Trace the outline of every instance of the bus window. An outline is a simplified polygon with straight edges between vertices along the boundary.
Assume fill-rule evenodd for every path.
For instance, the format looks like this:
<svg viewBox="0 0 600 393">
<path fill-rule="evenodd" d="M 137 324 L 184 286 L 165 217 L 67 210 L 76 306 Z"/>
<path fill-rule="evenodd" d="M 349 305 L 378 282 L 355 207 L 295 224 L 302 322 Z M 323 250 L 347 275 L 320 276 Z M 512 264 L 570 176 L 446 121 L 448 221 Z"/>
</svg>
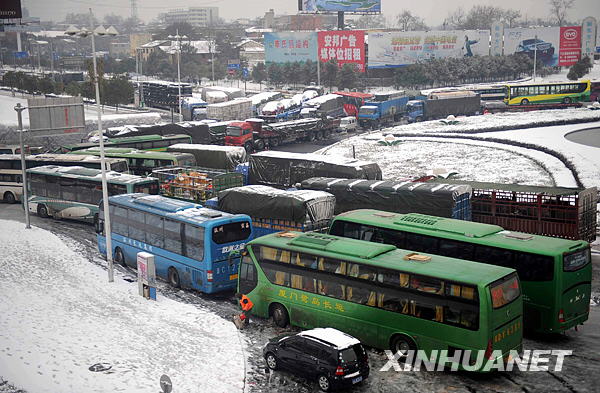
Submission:
<svg viewBox="0 0 600 393">
<path fill-rule="evenodd" d="M 202 261 L 204 256 L 204 229 L 187 224 L 184 224 L 185 232 L 185 255 L 198 261 Z"/>
<path fill-rule="evenodd" d="M 410 287 L 413 289 L 424 292 L 438 294 L 443 294 L 443 283 L 439 280 L 423 276 L 413 275 L 412 274 L 410 282 Z"/>
<path fill-rule="evenodd" d="M 147 182 L 149 183 L 135 185 L 133 191 L 135 193 L 144 193 L 154 195 L 158 195 L 159 191 L 159 187 L 157 182 Z"/>
<path fill-rule="evenodd" d="M 474 248 L 473 244 L 463 242 L 444 239 L 440 239 L 439 248 L 439 254 L 441 255 L 463 259 L 469 260 L 473 260 L 473 252 Z"/>
<path fill-rule="evenodd" d="M 257 286 L 258 282 L 257 271 L 255 266 L 247 252 L 245 252 L 242 258 L 240 266 L 239 287 L 239 292 L 245 294 L 250 292 Z"/>
<path fill-rule="evenodd" d="M 141 211 L 131 209 L 128 213 L 129 237 L 142 242 L 145 242 L 145 213 Z"/>
<path fill-rule="evenodd" d="M 151 245 L 156 247 L 163 248 L 163 234 L 164 218 L 160 217 L 153 214 L 147 214 L 146 217 L 146 231 L 147 229 L 146 237 L 146 241 Z"/>
<path fill-rule="evenodd" d="M 438 250 L 437 243 L 438 243 L 438 239 L 434 237 L 412 233 L 406 233 L 406 248 L 412 250 L 416 251 L 429 253 L 436 254 Z"/>
<path fill-rule="evenodd" d="M 31 174 L 29 177 L 29 184 L 32 194 L 40 196 L 45 197 L 47 196 L 46 191 L 47 190 L 46 186 L 45 175 Z"/>
<path fill-rule="evenodd" d="M 61 190 L 62 198 L 68 201 L 77 201 L 76 184 L 76 180 L 71 178 L 62 177 L 58 179 Z"/>
<path fill-rule="evenodd" d="M 119 184 L 113 184 L 109 183 L 108 186 L 108 194 L 109 196 L 123 194 L 127 193 L 127 189 L 125 185 Z"/>
<path fill-rule="evenodd" d="M 514 267 L 512 266 L 517 272 L 522 280 L 527 281 L 551 281 L 553 278 L 554 262 L 552 257 L 522 252 L 514 252 Z"/>
<path fill-rule="evenodd" d="M 520 296 L 520 290 L 518 278 L 516 274 L 512 274 L 505 278 L 495 282 L 490 285 L 490 292 L 492 300 L 492 305 L 494 309 L 502 307 L 510 303 L 514 300 Z"/>
<path fill-rule="evenodd" d="M 243 240 L 247 239 L 251 233 L 251 227 L 249 222 L 243 221 L 245 222 L 239 222 L 226 224 L 218 226 L 213 228 L 212 233 L 212 240 L 217 244 L 221 244 Z"/>
<path fill-rule="evenodd" d="M 110 216 L 114 217 L 113 222 L 112 229 L 114 232 L 123 236 L 128 236 L 129 232 L 128 225 L 128 209 L 121 207 L 117 207 L 110 205 Z"/>
<path fill-rule="evenodd" d="M 488 263 L 501 266 L 509 267 L 513 268 L 513 260 L 512 262 L 513 252 L 510 250 L 492 247 L 477 245 L 476 244 L 472 260 L 479 262 Z"/>
<path fill-rule="evenodd" d="M 46 176 L 46 181 L 47 197 L 54 198 L 60 198 L 60 188 L 58 182 L 59 178 L 54 176 Z"/>
<path fill-rule="evenodd" d="M 361 239 L 362 226 L 359 224 L 338 220 L 333 223 L 330 232 L 330 234 L 338 236 L 346 237 L 356 239 Z"/>
<path fill-rule="evenodd" d="M 165 219 L 164 224 L 164 237 L 165 249 L 175 253 L 182 254 L 181 231 L 181 223 L 167 219 Z"/>
</svg>

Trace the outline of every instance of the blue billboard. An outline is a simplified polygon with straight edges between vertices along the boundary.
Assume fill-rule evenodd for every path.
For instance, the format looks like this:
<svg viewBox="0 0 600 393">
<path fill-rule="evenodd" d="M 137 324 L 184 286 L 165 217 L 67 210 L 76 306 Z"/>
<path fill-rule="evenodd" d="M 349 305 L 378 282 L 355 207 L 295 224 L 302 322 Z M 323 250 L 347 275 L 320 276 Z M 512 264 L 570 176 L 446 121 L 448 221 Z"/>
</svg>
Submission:
<svg viewBox="0 0 600 393">
<path fill-rule="evenodd" d="M 299 11 L 304 12 L 333 12 L 342 11 L 350 13 L 377 13 L 381 12 L 381 0 L 299 0 Z"/>
<path fill-rule="evenodd" d="M 277 63 L 296 62 L 298 61 L 303 62 L 309 60 L 316 61 L 317 57 L 317 51 L 318 45 L 316 32 L 279 32 L 277 33 L 265 33 L 264 39 L 265 53 L 265 60 L 268 64 L 270 62 Z"/>
</svg>

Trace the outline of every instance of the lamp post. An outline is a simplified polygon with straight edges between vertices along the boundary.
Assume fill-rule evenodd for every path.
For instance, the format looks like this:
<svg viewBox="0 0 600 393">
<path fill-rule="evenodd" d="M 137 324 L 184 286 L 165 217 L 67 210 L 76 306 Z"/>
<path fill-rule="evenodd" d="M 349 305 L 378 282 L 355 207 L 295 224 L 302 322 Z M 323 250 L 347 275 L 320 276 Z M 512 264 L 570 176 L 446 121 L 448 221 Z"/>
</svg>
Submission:
<svg viewBox="0 0 600 393">
<path fill-rule="evenodd" d="M 101 179 L 103 200 L 104 220 L 104 229 L 106 241 L 106 245 L 108 268 L 108 276 L 109 282 L 114 282 L 114 277 L 111 234 L 110 218 L 108 200 L 108 191 L 106 173 L 106 165 L 102 127 L 102 123 L 100 103 L 100 96 L 95 45 L 94 35 L 109 35 L 113 36 L 117 34 L 113 32 L 108 32 L 103 28 L 94 29 L 93 15 L 91 7 L 89 13 L 90 30 L 83 28 L 80 30 L 74 28 L 70 28 L 64 33 L 71 36 L 76 35 L 83 37 L 91 36 L 93 66 L 97 115 L 101 166 Z"/>
<path fill-rule="evenodd" d="M 533 75 L 533 82 L 537 81 L 536 80 L 536 75 L 537 57 L 537 39 L 538 39 L 537 35 L 535 35 L 534 52 L 534 56 Z"/>
<path fill-rule="evenodd" d="M 180 66 L 181 44 L 181 39 L 186 39 L 189 37 L 185 36 L 180 36 L 177 28 L 175 36 L 169 35 L 168 38 L 172 40 L 176 40 L 177 44 L 176 50 L 177 56 L 177 67 L 178 89 L 178 95 L 179 117 L 181 123 L 183 121 L 182 108 L 181 89 L 180 70 Z"/>
<path fill-rule="evenodd" d="M 28 200 L 28 196 L 26 176 L 26 172 L 25 151 L 23 141 L 23 134 L 22 111 L 28 108 L 22 107 L 19 102 L 13 109 L 17 112 L 19 133 L 20 149 L 21 163 L 22 175 L 23 193 L 22 197 L 24 205 L 26 226 L 26 230 L 30 228 L 29 207 Z"/>
</svg>

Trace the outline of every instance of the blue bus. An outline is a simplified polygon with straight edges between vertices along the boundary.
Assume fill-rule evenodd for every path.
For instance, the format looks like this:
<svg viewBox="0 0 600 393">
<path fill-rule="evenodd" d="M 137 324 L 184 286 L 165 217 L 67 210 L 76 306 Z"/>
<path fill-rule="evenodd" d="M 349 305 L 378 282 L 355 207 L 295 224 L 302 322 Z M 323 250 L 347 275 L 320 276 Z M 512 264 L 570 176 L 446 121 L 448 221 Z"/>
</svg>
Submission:
<svg viewBox="0 0 600 393">
<path fill-rule="evenodd" d="M 205 293 L 211 293 L 236 289 L 238 275 L 239 253 L 252 238 L 252 228 L 250 216 L 240 214 L 231 214 L 206 208 L 194 203 L 141 193 L 132 193 L 109 197 L 109 203 L 114 261 L 125 266 L 137 267 L 137 253 L 144 251 L 155 255 L 156 275 L 176 287 L 192 288 Z M 101 201 L 98 224 L 96 228 L 99 252 L 106 256 L 106 242 L 103 223 L 104 217 L 103 206 Z"/>
</svg>

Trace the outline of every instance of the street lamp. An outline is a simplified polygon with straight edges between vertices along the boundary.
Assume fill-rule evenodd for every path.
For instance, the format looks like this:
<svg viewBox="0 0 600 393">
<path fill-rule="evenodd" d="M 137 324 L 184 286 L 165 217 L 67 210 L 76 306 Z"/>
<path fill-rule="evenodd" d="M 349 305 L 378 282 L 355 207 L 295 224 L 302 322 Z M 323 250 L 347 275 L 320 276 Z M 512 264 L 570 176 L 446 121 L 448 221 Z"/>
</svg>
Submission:
<svg viewBox="0 0 600 393">
<path fill-rule="evenodd" d="M 539 36 L 535 35 L 534 42 L 534 56 L 533 75 L 533 82 L 537 81 L 536 80 L 536 74 L 537 56 L 538 37 Z"/>
<path fill-rule="evenodd" d="M 187 40 L 188 38 L 186 35 L 180 36 L 177 28 L 175 36 L 171 35 L 167 36 L 171 40 L 176 40 L 177 44 L 176 52 L 177 54 L 177 67 L 178 89 L 178 94 L 179 116 L 180 122 L 183 122 L 182 107 L 181 91 L 180 70 L 180 64 L 181 44 L 181 40 L 183 39 Z"/>
<path fill-rule="evenodd" d="M 112 249 L 110 219 L 108 200 L 108 189 L 107 184 L 104 145 L 102 126 L 101 110 L 100 105 L 100 98 L 95 45 L 94 35 L 104 35 L 114 36 L 117 32 L 107 31 L 101 26 L 95 29 L 94 26 L 92 9 L 90 7 L 89 14 L 90 31 L 84 28 L 78 29 L 71 27 L 64 34 L 72 36 L 77 35 L 83 37 L 91 36 L 93 66 L 95 89 L 96 105 L 98 121 L 98 127 L 101 167 L 101 179 L 103 200 L 104 218 L 104 229 L 106 240 L 107 257 L 108 267 L 108 276 L 109 282 L 113 282 L 114 278 Z"/>
</svg>

